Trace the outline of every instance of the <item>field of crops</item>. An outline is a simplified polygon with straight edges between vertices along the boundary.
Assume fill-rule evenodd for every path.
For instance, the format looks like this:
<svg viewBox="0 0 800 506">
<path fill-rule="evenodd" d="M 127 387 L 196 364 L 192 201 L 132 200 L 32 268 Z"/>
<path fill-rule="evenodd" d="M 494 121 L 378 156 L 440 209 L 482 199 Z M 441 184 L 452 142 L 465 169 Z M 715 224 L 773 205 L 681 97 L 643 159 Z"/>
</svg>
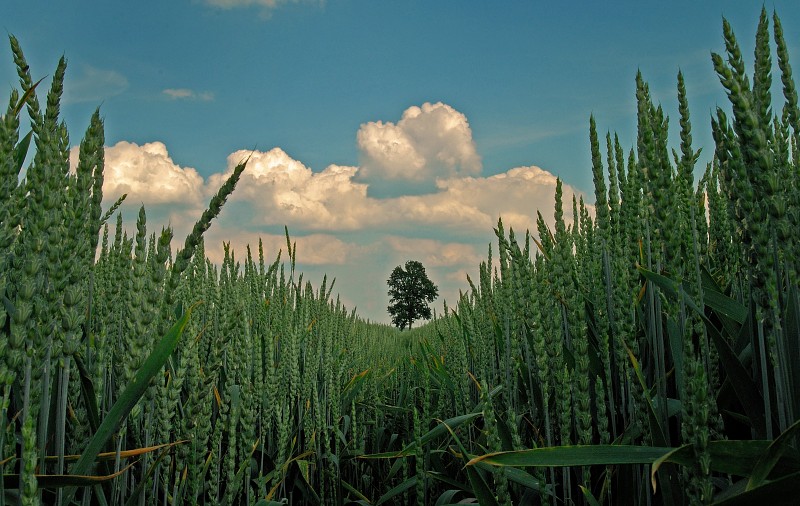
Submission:
<svg viewBox="0 0 800 506">
<path fill-rule="evenodd" d="M 98 110 L 83 138 L 76 170 L 69 170 L 70 138 L 58 112 L 66 65 L 61 59 L 48 90 L 33 78 L 15 37 L 9 38 L 20 82 L 0 120 L 0 469 L 0 506 L 7 504 L 531 504 L 793 504 L 800 492 L 800 302 L 798 279 L 800 235 L 800 107 L 779 18 L 763 12 L 758 26 L 754 64 L 749 72 L 730 25 L 723 23 L 724 53 L 711 58 L 730 103 L 713 115 L 713 162 L 698 168 L 683 77 L 677 76 L 680 140 L 668 140 L 668 120 L 637 75 L 638 139 L 629 152 L 613 134 L 599 137 L 592 117 L 589 132 L 595 188 L 593 209 L 582 198 L 564 203 L 558 181 L 552 231 L 539 214 L 537 231 L 495 230 L 497 242 L 457 303 L 428 324 L 407 332 L 365 321 L 340 303 L 329 280 L 314 288 L 295 267 L 297 253 L 287 230 L 285 251 L 274 260 L 264 258 L 262 246 L 236 253 L 227 246 L 221 266 L 205 259 L 203 236 L 246 168 L 245 159 L 212 200 L 179 251 L 171 251 L 172 230 L 149 231 L 144 207 L 139 213 L 135 235 L 129 237 L 115 208 L 101 209 L 105 134 Z M 783 97 L 772 100 L 773 42 Z"/>
</svg>

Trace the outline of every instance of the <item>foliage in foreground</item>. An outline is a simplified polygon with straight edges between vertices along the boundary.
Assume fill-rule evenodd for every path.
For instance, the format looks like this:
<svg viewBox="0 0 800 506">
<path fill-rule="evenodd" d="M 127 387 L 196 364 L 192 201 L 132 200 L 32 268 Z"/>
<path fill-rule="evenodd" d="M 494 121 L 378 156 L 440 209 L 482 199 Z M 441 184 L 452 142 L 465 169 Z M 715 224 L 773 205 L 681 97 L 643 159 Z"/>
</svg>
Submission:
<svg viewBox="0 0 800 506">
<path fill-rule="evenodd" d="M 520 241 L 498 223 L 498 268 L 493 273 L 491 257 L 450 318 L 439 321 L 443 349 L 462 349 L 473 375 L 500 388 L 491 415 L 484 410 L 484 422 L 511 437 L 486 447 L 469 465 L 492 464 L 498 503 L 523 500 L 527 491 L 509 481 L 510 466 L 528 467 L 545 487 L 565 502 L 659 504 L 741 504 L 790 502 L 796 500 L 800 473 L 797 432 L 800 428 L 800 305 L 798 297 L 798 217 L 800 213 L 800 169 L 798 150 L 800 112 L 780 20 L 774 15 L 774 35 L 785 101 L 779 114 L 772 114 L 770 38 L 767 13 L 763 10 L 757 32 L 753 80 L 747 78 L 741 52 L 728 22 L 723 23 L 726 58 L 713 53 L 712 62 L 732 105 L 732 117 L 719 107 L 712 121 L 716 152 L 697 185 L 692 179 L 699 152 L 694 149 L 683 77 L 678 74 L 680 149 L 668 152 L 667 117 L 652 103 L 647 84 L 637 75 L 638 145 L 626 155 L 617 138 L 607 134 L 603 153 L 593 117 L 589 128 L 596 201 L 593 221 L 583 201 L 572 201 L 572 224 L 568 227 L 559 183 L 556 190 L 555 230 L 548 230 L 540 216 L 538 238 L 527 235 Z"/>
<path fill-rule="evenodd" d="M 692 178 L 699 151 L 694 150 L 683 79 L 679 74 L 680 148 L 669 153 L 666 116 L 651 101 L 647 84 L 637 75 L 638 145 L 626 154 L 615 136 L 607 135 L 604 158 L 592 118 L 590 135 L 596 198 L 594 219 L 583 201 L 572 201 L 572 222 L 566 218 L 558 182 L 554 231 L 540 217 L 538 234 L 520 239 L 498 223 L 496 259 L 490 255 L 454 309 L 432 323 L 405 333 L 362 321 L 334 300 L 326 280 L 316 290 L 294 270 L 296 251 L 287 237 L 287 259 L 266 262 L 261 248 L 238 262 L 228 246 L 221 267 L 204 259 L 202 236 L 235 184 L 243 164 L 220 191 L 173 259 L 170 229 L 149 233 L 142 208 L 134 237 L 126 236 L 119 215 L 115 228 L 104 225 L 115 209 L 102 212 L 103 128 L 97 112 L 82 142 L 77 171 L 69 172 L 67 130 L 57 117 L 65 64 L 58 64 L 43 112 L 17 40 L 11 39 L 22 90 L 13 93 L 0 123 L 0 402 L 0 504 L 278 504 L 446 504 L 477 501 L 483 504 L 631 504 L 776 503 L 797 497 L 800 472 L 800 305 L 797 273 L 800 110 L 779 20 L 774 16 L 773 31 L 785 100 L 779 116 L 772 113 L 768 18 L 763 12 L 757 32 L 754 77 L 747 79 L 741 52 L 728 24 L 723 24 L 727 59 L 715 55 L 712 61 L 732 104 L 732 117 L 719 108 L 712 122 L 716 153 L 697 185 Z M 33 132 L 20 137 L 20 114 L 27 107 Z M 19 178 L 32 138 L 36 149 L 21 183 Z"/>
</svg>

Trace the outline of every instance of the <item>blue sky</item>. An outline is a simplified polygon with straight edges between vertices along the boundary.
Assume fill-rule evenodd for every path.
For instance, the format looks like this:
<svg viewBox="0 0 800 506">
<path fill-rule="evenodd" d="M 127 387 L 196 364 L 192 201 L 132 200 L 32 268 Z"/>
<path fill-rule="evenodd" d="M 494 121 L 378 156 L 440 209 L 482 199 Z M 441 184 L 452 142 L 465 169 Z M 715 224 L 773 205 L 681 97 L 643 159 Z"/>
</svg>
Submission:
<svg viewBox="0 0 800 506">
<path fill-rule="evenodd" d="M 271 252 L 278 250 L 284 223 L 298 242 L 298 263 L 317 285 L 323 272 L 335 276 L 343 300 L 368 318 L 387 322 L 385 282 L 393 266 L 415 257 L 423 262 L 451 304 L 486 253 L 497 214 L 523 230 L 539 210 L 551 216 L 554 176 L 561 177 L 571 190 L 593 202 L 587 120 L 594 113 L 601 131 L 617 132 L 626 147 L 635 137 L 634 76 L 639 68 L 677 128 L 675 81 L 680 68 L 686 77 L 696 144 L 711 153 L 710 112 L 728 104 L 710 65 L 710 51 L 722 52 L 721 16 L 731 21 L 749 64 L 760 2 L 736 1 L 623 2 L 330 0 L 326 1 L 234 0 L 151 2 L 25 2 L 0 0 L 0 25 L 20 39 L 35 78 L 51 75 L 60 55 L 69 58 L 63 113 L 76 146 L 94 109 L 100 105 L 106 126 L 109 201 L 124 190 L 131 194 L 123 216 L 132 224 L 138 204 L 145 203 L 153 227 L 169 220 L 180 236 L 197 216 L 226 171 L 247 151 L 257 150 L 251 173 L 209 234 L 209 255 L 220 255 L 222 239 L 232 240 L 237 251 L 262 236 Z M 800 2 L 783 0 L 765 5 L 781 15 L 795 68 L 800 68 Z M 0 83 L 7 91 L 17 84 L 9 50 L 0 60 Z"/>
</svg>

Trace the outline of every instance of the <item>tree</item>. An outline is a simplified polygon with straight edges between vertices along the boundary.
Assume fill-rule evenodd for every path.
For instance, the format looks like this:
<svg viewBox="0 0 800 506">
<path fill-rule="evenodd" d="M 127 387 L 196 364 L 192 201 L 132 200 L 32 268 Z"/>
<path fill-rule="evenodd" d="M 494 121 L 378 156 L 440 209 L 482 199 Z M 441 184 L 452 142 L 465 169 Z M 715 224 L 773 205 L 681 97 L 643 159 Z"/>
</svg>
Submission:
<svg viewBox="0 0 800 506">
<path fill-rule="evenodd" d="M 427 305 L 438 297 L 438 289 L 427 276 L 424 266 L 418 261 L 410 260 L 405 263 L 405 270 L 400 266 L 395 267 L 388 281 L 390 301 L 388 311 L 392 317 L 392 323 L 402 330 L 407 326 L 410 330 L 414 320 L 422 318 L 427 320 L 431 318 L 431 308 Z"/>
</svg>

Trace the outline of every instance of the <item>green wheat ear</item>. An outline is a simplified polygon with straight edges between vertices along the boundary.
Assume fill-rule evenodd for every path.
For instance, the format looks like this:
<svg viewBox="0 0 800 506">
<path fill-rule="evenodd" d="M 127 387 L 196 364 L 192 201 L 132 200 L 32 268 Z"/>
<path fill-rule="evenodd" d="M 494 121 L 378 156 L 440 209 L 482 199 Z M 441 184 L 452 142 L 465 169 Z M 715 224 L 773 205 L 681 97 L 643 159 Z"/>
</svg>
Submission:
<svg viewBox="0 0 800 506">
<path fill-rule="evenodd" d="M 511 229 L 499 218 L 487 255 L 453 307 L 445 305 L 430 324 L 406 332 L 364 321 L 333 296 L 334 282 L 325 277 L 316 289 L 302 271 L 303 256 L 285 228 L 287 252 L 268 263 L 265 243 L 239 257 L 228 242 L 220 265 L 207 259 L 203 236 L 238 182 L 246 159 L 217 192 L 173 259 L 170 228 L 148 233 L 144 208 L 130 236 L 119 213 L 112 238 L 107 223 L 125 197 L 103 211 L 104 123 L 96 110 L 82 142 L 75 174 L 67 172 L 69 139 L 59 115 L 65 64 L 61 59 L 43 105 L 17 39 L 9 38 L 22 89 L 12 92 L 0 125 L 0 461 L 4 468 L 0 503 L 124 503 L 324 504 L 457 503 L 506 504 L 523 502 L 609 504 L 628 500 L 636 504 L 708 503 L 725 498 L 756 504 L 794 492 L 797 466 L 790 455 L 800 423 L 800 375 L 797 344 L 799 314 L 796 249 L 800 201 L 796 157 L 800 128 L 797 96 L 781 21 L 772 15 L 784 105 L 772 104 L 768 16 L 762 8 L 757 29 L 752 80 L 730 24 L 723 21 L 724 54 L 711 58 L 732 106 L 713 111 L 714 155 L 697 183 L 693 174 L 699 159 L 683 73 L 676 76 L 680 139 L 668 140 L 668 120 L 641 74 L 636 76 L 637 139 L 630 152 L 609 131 L 602 154 L 594 116 L 588 122 L 595 203 L 573 192 L 571 216 L 564 209 L 565 182 L 556 180 L 552 227 L 536 209 L 537 236 Z M 21 110 L 30 115 L 33 132 L 20 135 Z M 29 157 L 33 160 L 23 183 L 17 179 Z"/>
<path fill-rule="evenodd" d="M 73 475 L 87 475 L 97 455 L 105 444 L 121 426 L 135 405 L 144 394 L 152 378 L 158 373 L 169 358 L 179 341 L 192 312 L 191 307 L 179 321 L 174 324 L 167 334 L 161 338 L 134 377 L 109 411 L 93 436 L 82 452 L 80 457 L 70 470 Z M 70 490 L 64 502 L 69 505 L 74 494 L 74 490 Z"/>
</svg>

